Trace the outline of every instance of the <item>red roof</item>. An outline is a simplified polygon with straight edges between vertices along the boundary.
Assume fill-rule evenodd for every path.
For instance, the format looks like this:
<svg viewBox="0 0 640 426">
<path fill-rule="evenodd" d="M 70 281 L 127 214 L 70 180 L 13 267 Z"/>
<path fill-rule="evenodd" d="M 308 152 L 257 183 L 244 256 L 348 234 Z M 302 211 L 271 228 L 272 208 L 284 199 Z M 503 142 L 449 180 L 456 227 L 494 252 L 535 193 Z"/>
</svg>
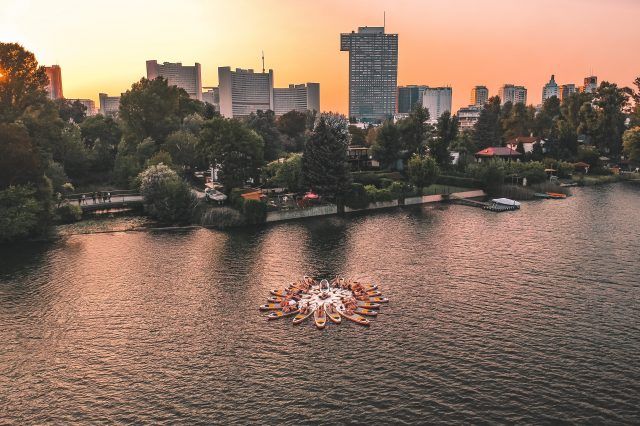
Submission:
<svg viewBox="0 0 640 426">
<path fill-rule="evenodd" d="M 490 147 L 476 153 L 475 156 L 480 157 L 514 157 L 522 155 L 515 150 L 507 147 Z"/>
</svg>

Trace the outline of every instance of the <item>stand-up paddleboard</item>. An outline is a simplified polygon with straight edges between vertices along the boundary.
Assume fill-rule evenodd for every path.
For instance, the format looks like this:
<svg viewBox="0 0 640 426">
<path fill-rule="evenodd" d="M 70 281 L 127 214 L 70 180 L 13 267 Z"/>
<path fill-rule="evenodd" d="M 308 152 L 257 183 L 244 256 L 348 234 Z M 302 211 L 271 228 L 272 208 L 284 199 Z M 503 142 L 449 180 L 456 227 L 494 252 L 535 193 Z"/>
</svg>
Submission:
<svg viewBox="0 0 640 426">
<path fill-rule="evenodd" d="M 350 314 L 346 313 L 346 312 L 343 306 L 342 308 L 338 308 L 338 311 L 341 316 L 348 319 L 361 325 L 367 326 L 370 325 L 370 321 L 367 319 L 358 314 L 354 313 Z"/>
<path fill-rule="evenodd" d="M 260 305 L 259 309 L 264 311 L 265 310 L 278 310 L 282 308 L 282 305 L 278 303 L 270 303 L 268 304 Z"/>
<path fill-rule="evenodd" d="M 357 314 L 359 314 L 369 316 L 377 316 L 378 312 L 374 310 L 363 308 L 358 308 L 353 311 Z"/>
<path fill-rule="evenodd" d="M 289 312 L 285 313 L 282 311 L 275 311 L 270 313 L 266 316 L 267 320 L 273 320 L 281 318 L 290 316 L 298 313 L 300 311 L 296 309 Z"/>
<path fill-rule="evenodd" d="M 326 315 L 324 305 L 321 305 L 317 307 L 317 308 L 314 312 L 314 318 L 316 326 L 320 329 L 324 328 L 326 324 Z"/>
<path fill-rule="evenodd" d="M 303 313 L 303 312 L 299 311 L 293 320 L 293 324 L 299 324 L 308 318 L 313 314 L 314 314 L 315 309 L 310 306 L 309 306 L 307 311 Z"/>
<path fill-rule="evenodd" d="M 325 306 L 325 310 L 328 317 L 331 321 L 337 324 L 341 323 L 341 319 L 340 314 L 339 314 L 334 306 L 330 304 L 326 305 Z"/>
<path fill-rule="evenodd" d="M 369 309 L 378 309 L 382 306 L 381 305 L 377 303 L 373 303 L 364 301 L 357 301 L 356 303 L 358 307 Z"/>
</svg>

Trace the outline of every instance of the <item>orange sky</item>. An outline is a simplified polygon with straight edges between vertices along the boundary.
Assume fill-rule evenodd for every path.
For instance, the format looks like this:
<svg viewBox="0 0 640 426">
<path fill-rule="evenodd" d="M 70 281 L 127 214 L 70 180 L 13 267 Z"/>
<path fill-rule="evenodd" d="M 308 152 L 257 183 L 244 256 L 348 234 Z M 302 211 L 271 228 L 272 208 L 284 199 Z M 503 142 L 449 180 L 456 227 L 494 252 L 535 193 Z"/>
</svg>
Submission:
<svg viewBox="0 0 640 426">
<path fill-rule="evenodd" d="M 261 69 L 260 52 L 264 48 L 267 68 L 274 68 L 276 86 L 312 81 L 321 82 L 321 109 L 346 112 L 348 95 L 348 52 L 339 52 L 339 34 L 367 25 L 381 25 L 384 10 L 387 15 L 387 31 L 399 33 L 399 84 L 452 85 L 454 110 L 468 103 L 470 89 L 477 84 L 487 85 L 492 96 L 503 83 L 523 84 L 529 89 L 529 103 L 540 103 L 542 85 L 555 73 L 557 83 L 580 83 L 591 70 L 600 78 L 628 86 L 640 73 L 640 58 L 638 54 L 640 6 L 639 0 L 411 0 L 258 0 L 208 1 L 204 0 L 150 1 L 135 0 L 96 2 L 81 0 L 0 0 L 0 41 L 16 41 L 35 53 L 41 65 L 61 64 L 64 96 L 97 99 L 99 91 L 117 95 L 145 74 L 145 60 L 152 59 L 190 64 L 201 62 L 204 86 L 217 85 L 217 66 Z"/>
</svg>

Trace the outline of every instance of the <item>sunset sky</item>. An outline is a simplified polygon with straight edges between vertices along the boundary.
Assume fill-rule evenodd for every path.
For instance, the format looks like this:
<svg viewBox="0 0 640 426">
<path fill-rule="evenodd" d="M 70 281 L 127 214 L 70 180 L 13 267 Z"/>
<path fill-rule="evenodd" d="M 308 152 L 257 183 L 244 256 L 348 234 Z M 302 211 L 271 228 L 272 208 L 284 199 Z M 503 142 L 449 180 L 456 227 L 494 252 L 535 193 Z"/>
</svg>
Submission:
<svg viewBox="0 0 640 426">
<path fill-rule="evenodd" d="M 492 96 L 503 83 L 523 84 L 528 88 L 529 103 L 540 103 L 542 85 L 555 73 L 557 83 L 580 83 L 592 71 L 600 79 L 628 86 L 640 73 L 640 58 L 638 54 L 640 6 L 639 0 L 450 0 L 446 1 L 372 0 L 245 0 L 223 1 L 192 0 L 147 2 L 139 0 L 95 2 L 87 1 L 0 0 L 0 41 L 21 43 L 35 54 L 41 65 L 61 65 L 65 98 L 98 98 L 99 91 L 117 95 L 145 74 L 145 60 L 150 59 L 188 64 L 201 63 L 203 86 L 217 86 L 217 66 L 261 69 L 260 51 L 265 50 L 266 66 L 273 69 L 276 86 L 312 81 L 321 83 L 321 109 L 346 113 L 348 96 L 348 52 L 339 52 L 339 35 L 362 26 L 382 26 L 383 10 L 387 17 L 387 31 L 399 34 L 399 84 L 452 85 L 454 110 L 469 103 L 469 90 L 475 85 L 487 85 Z"/>
</svg>

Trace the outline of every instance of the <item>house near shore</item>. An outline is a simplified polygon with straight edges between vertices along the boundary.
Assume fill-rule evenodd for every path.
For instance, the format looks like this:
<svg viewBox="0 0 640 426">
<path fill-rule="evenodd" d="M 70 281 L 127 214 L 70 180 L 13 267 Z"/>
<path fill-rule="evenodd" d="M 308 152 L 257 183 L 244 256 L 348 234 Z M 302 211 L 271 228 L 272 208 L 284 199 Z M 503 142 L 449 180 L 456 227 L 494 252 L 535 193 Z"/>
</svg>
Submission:
<svg viewBox="0 0 640 426">
<path fill-rule="evenodd" d="M 544 147 L 547 141 L 539 137 L 528 136 L 521 136 L 511 139 L 506 143 L 506 147 L 510 148 L 513 150 L 517 150 L 518 144 L 522 143 L 524 149 L 524 153 L 529 153 L 533 152 L 534 145 L 537 143 L 541 146 L 543 152 L 546 152 Z"/>
<path fill-rule="evenodd" d="M 521 154 L 517 151 L 508 147 L 489 147 L 477 152 L 475 156 L 477 162 L 489 161 L 493 159 L 499 159 L 507 161 L 519 161 Z"/>
</svg>

